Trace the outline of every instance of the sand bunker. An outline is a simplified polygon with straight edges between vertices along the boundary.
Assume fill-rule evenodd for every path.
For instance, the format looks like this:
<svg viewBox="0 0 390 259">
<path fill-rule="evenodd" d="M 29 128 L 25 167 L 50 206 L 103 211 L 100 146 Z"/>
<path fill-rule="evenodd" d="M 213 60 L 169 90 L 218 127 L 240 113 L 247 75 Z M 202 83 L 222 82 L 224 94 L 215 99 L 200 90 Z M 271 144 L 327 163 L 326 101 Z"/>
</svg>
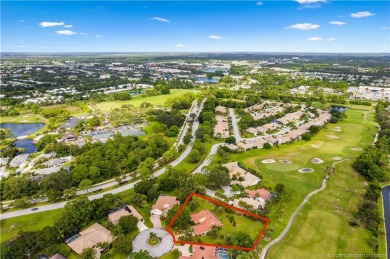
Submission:
<svg viewBox="0 0 390 259">
<path fill-rule="evenodd" d="M 298 170 L 298 172 L 303 173 L 310 173 L 314 171 L 312 168 L 302 168 Z"/>
<path fill-rule="evenodd" d="M 288 160 L 282 159 L 284 160 L 279 160 L 280 163 L 287 164 L 291 164 L 292 162 Z"/>
<path fill-rule="evenodd" d="M 360 148 L 350 148 L 350 150 L 357 151 L 361 151 L 364 149 Z"/>
<path fill-rule="evenodd" d="M 334 157 L 333 156 L 332 160 L 338 161 L 342 159 L 341 157 L 336 157 L 338 156 Z"/>
<path fill-rule="evenodd" d="M 310 161 L 314 164 L 320 164 L 324 162 L 322 159 L 318 158 L 314 158 Z"/>
<path fill-rule="evenodd" d="M 312 144 L 311 146 L 316 149 L 320 148 L 319 147 L 318 145 Z"/>
<path fill-rule="evenodd" d="M 330 139 L 337 139 L 340 138 L 334 135 L 326 135 L 326 137 L 328 137 Z"/>
<path fill-rule="evenodd" d="M 267 159 L 260 161 L 264 164 L 271 164 L 277 162 L 273 159 Z"/>
</svg>

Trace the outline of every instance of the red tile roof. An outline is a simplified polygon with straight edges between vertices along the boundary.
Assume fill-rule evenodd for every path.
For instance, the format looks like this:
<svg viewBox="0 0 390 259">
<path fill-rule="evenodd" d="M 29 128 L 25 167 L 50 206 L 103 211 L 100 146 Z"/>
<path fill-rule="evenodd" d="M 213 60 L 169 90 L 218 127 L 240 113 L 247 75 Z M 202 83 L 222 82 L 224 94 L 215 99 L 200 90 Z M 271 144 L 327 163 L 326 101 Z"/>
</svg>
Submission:
<svg viewBox="0 0 390 259">
<path fill-rule="evenodd" d="M 179 259 L 218 259 L 218 256 L 216 256 L 216 247 L 194 245 L 193 248 L 193 255 L 188 257 L 186 256 L 180 256 Z"/>
<path fill-rule="evenodd" d="M 190 216 L 192 221 L 197 225 L 193 226 L 192 228 L 195 233 L 199 235 L 204 234 L 208 232 L 212 229 L 213 226 L 220 227 L 222 227 L 222 224 L 218 218 L 212 213 L 208 210 L 204 210 L 197 213 L 195 213 Z"/>
<path fill-rule="evenodd" d="M 248 195 L 249 197 L 254 198 L 258 196 L 264 199 L 264 200 L 268 200 L 270 196 L 271 193 L 267 190 L 263 188 L 255 190 L 245 190 L 245 191 Z"/>
</svg>

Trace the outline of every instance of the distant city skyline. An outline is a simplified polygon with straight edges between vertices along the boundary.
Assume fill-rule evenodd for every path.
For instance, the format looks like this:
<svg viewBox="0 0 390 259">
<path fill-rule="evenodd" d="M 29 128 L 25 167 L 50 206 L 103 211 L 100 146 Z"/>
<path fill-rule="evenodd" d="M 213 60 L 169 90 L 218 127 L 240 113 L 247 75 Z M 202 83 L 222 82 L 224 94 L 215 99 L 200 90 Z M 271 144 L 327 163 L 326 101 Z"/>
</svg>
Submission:
<svg viewBox="0 0 390 259">
<path fill-rule="evenodd" d="M 390 53 L 390 1 L 358 1 L 292 0 L 290 1 L 217 1 L 213 2 L 205 1 L 192 2 L 180 1 L 171 2 L 165 1 L 152 2 L 146 1 L 99 1 L 95 2 L 57 1 L 48 2 L 34 1 L 3 1 L 1 11 L 1 52 L 8 52 L 315 52 L 338 53 Z"/>
</svg>

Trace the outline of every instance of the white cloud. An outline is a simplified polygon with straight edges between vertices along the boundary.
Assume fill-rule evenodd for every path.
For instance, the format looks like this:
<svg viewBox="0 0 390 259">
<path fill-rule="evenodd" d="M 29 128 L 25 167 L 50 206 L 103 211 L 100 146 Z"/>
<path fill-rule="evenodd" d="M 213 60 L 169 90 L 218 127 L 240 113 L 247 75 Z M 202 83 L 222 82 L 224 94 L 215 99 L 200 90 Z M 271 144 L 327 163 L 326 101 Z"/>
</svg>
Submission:
<svg viewBox="0 0 390 259">
<path fill-rule="evenodd" d="M 25 20 L 19 20 L 16 22 L 21 23 L 25 23 Z"/>
<path fill-rule="evenodd" d="M 81 35 L 90 35 L 90 33 L 80 32 Z"/>
<path fill-rule="evenodd" d="M 216 40 L 220 40 L 226 38 L 224 36 L 216 35 L 211 35 L 207 37 L 210 39 Z"/>
<path fill-rule="evenodd" d="M 180 48 L 186 48 L 187 46 L 183 44 L 176 44 L 175 47 Z"/>
<path fill-rule="evenodd" d="M 64 26 L 64 22 L 44 22 L 46 21 L 39 23 L 39 26 L 42 27 L 53 27 L 60 26 Z"/>
<path fill-rule="evenodd" d="M 325 41 L 331 42 L 337 40 L 334 38 L 329 38 Z"/>
<path fill-rule="evenodd" d="M 60 35 L 71 36 L 77 34 L 77 33 L 70 30 L 58 30 L 60 31 L 56 31 L 55 33 Z"/>
<path fill-rule="evenodd" d="M 294 1 L 299 3 L 300 4 L 306 5 L 309 4 L 318 3 L 322 2 L 325 3 L 328 1 L 326 0 L 294 0 Z"/>
<path fill-rule="evenodd" d="M 170 20 L 164 18 L 158 17 L 154 17 L 150 19 L 158 21 L 162 22 L 169 23 L 170 23 Z"/>
<path fill-rule="evenodd" d="M 337 25 L 341 26 L 342 25 L 346 25 L 346 23 L 341 21 L 330 21 L 329 24 L 333 25 Z"/>
<path fill-rule="evenodd" d="M 102 35 L 96 35 L 97 38 L 102 38 L 104 36 Z"/>
<path fill-rule="evenodd" d="M 366 11 L 362 11 L 360 12 L 352 13 L 349 15 L 353 18 L 361 18 L 373 16 L 376 14 Z"/>
<path fill-rule="evenodd" d="M 320 25 L 309 23 L 304 23 L 300 24 L 296 24 L 288 26 L 286 29 L 290 29 L 307 30 L 311 30 L 320 28 Z"/>
<path fill-rule="evenodd" d="M 320 41 L 324 40 L 320 37 L 310 37 L 306 39 L 309 41 Z"/>
<path fill-rule="evenodd" d="M 258 2 L 256 3 L 258 6 L 262 6 L 263 4 L 263 2 Z"/>
<path fill-rule="evenodd" d="M 70 25 L 65 25 L 62 27 L 67 28 L 72 28 L 74 26 Z"/>
<path fill-rule="evenodd" d="M 390 30 L 390 27 L 382 27 L 383 30 Z"/>
</svg>

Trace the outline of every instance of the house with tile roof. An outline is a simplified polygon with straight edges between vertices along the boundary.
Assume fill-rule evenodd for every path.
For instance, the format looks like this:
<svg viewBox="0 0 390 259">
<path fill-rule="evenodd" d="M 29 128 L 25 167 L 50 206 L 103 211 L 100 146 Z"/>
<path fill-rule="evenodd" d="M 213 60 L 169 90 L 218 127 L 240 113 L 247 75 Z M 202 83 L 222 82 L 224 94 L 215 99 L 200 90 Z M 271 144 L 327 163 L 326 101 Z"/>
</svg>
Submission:
<svg viewBox="0 0 390 259">
<path fill-rule="evenodd" d="M 72 240 L 66 244 L 72 249 L 72 250 L 78 254 L 81 254 L 84 250 L 88 248 L 92 248 L 96 247 L 99 243 L 107 242 L 110 243 L 113 241 L 113 237 L 108 229 L 104 228 L 101 224 L 95 223 L 86 229 L 80 232 L 78 237 L 76 239 Z"/>
<path fill-rule="evenodd" d="M 213 226 L 217 227 L 221 227 L 223 226 L 221 222 L 213 213 L 208 210 L 203 210 L 201 211 L 190 215 L 191 220 L 197 225 L 193 226 L 192 225 L 192 229 L 195 235 L 203 235 L 212 230 Z"/>
<path fill-rule="evenodd" d="M 152 207 L 151 214 L 154 215 L 166 215 L 167 212 L 176 205 L 179 205 L 180 203 L 175 196 L 166 196 L 160 195 L 157 200 L 155 204 Z"/>
</svg>

